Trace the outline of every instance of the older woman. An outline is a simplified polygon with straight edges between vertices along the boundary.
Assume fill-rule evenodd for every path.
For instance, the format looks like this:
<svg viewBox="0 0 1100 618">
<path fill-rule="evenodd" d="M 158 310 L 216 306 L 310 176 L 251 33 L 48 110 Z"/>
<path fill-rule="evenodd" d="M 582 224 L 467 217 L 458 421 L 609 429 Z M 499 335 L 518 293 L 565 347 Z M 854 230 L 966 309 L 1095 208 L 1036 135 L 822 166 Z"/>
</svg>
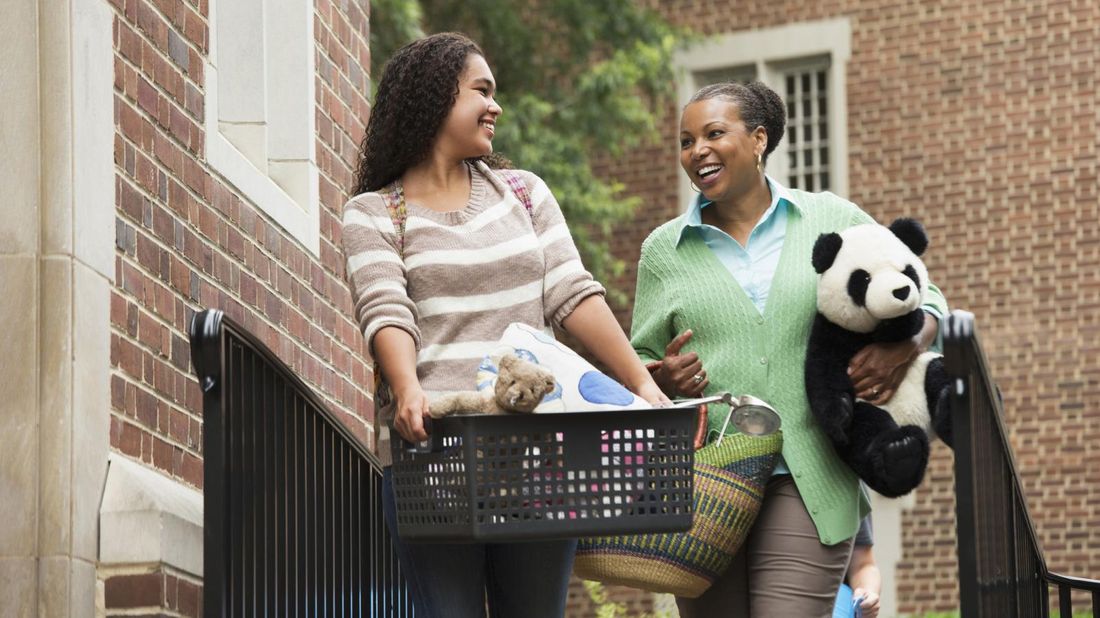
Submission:
<svg viewBox="0 0 1100 618">
<path fill-rule="evenodd" d="M 852 203 L 830 193 L 810 193 L 784 187 L 764 172 L 766 161 L 784 134 L 786 111 L 780 96 L 764 85 L 727 83 L 704 87 L 683 109 L 680 126 L 680 164 L 699 192 L 686 213 L 656 229 L 642 245 L 631 342 L 652 369 L 657 382 L 669 396 L 695 396 L 716 391 L 752 394 L 772 404 L 782 417 L 784 436 L 782 459 L 767 487 L 760 515 L 730 569 L 699 599 L 678 599 L 681 616 L 830 616 L 836 591 L 844 575 L 855 532 L 870 506 L 855 475 L 840 459 L 810 414 L 803 379 L 806 346 L 816 309 L 816 276 L 811 263 L 812 246 L 821 233 L 838 231 L 873 219 Z M 911 361 L 932 343 L 947 305 L 938 289 L 931 285 L 923 331 L 909 342 L 870 345 L 856 356 L 849 370 L 857 396 L 879 404 L 890 399 Z M 719 427 L 724 417 L 711 415 L 711 428 Z"/>
</svg>

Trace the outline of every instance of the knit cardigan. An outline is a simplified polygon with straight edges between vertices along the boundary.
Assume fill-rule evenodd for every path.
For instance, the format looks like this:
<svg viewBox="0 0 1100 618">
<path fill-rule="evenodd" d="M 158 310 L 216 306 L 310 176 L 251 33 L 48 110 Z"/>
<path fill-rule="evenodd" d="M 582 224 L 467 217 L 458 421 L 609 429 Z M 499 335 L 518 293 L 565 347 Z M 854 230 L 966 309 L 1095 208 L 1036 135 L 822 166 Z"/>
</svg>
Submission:
<svg viewBox="0 0 1100 618">
<path fill-rule="evenodd" d="M 756 310 L 748 296 L 694 229 L 684 230 L 684 216 L 661 225 L 643 243 L 638 275 L 631 338 L 635 349 L 644 361 L 662 359 L 667 342 L 690 327 L 694 334 L 682 351 L 699 353 L 710 380 L 706 395 L 730 390 L 734 395 L 750 394 L 769 402 L 780 414 L 784 439 L 783 456 L 818 531 L 821 542 L 830 546 L 852 537 L 870 506 L 855 474 L 844 464 L 810 413 L 804 382 L 804 366 L 808 339 L 816 311 L 816 275 L 811 262 L 813 244 L 821 233 L 840 231 L 852 225 L 873 222 L 872 218 L 852 203 L 831 193 L 812 193 L 791 189 L 792 200 L 784 243 L 763 316 Z M 930 284 L 926 304 L 946 315 L 946 303 L 938 288 Z M 726 414 L 711 414 L 710 428 L 718 429 Z"/>
</svg>

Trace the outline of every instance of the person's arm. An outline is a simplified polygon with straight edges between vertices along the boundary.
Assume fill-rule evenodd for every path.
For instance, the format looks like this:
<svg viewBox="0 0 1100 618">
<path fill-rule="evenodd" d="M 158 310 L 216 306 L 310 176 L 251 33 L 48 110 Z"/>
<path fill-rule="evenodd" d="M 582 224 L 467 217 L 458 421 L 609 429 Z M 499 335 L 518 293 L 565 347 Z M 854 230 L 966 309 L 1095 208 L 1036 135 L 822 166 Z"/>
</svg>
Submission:
<svg viewBox="0 0 1100 618">
<path fill-rule="evenodd" d="M 388 326 L 380 329 L 373 338 L 372 344 L 376 370 L 381 370 L 384 378 L 393 393 L 396 404 L 394 422 L 394 428 L 402 437 L 411 442 L 419 442 L 427 439 L 428 435 L 424 428 L 423 418 L 429 414 L 428 399 L 419 382 L 416 371 L 416 347 L 413 339 L 408 332 L 398 327 Z"/>
<path fill-rule="evenodd" d="M 375 194 L 354 197 L 345 206 L 343 216 L 342 241 L 347 260 L 347 276 L 352 296 L 355 316 L 367 346 L 368 355 L 392 391 L 397 404 L 395 428 L 403 438 L 414 441 L 426 439 L 422 420 L 415 410 L 427 414 L 427 405 L 416 375 L 416 353 L 419 346 L 420 331 L 416 322 L 416 308 L 408 295 L 405 265 L 397 241 L 396 229 L 381 198 Z"/>
<path fill-rule="evenodd" d="M 856 545 L 853 550 L 849 571 L 848 582 L 853 591 L 853 597 L 863 597 L 860 607 L 865 618 L 876 618 L 880 609 L 881 574 L 873 555 L 872 546 L 862 546 Z"/>
<path fill-rule="evenodd" d="M 900 342 L 884 343 L 880 342 L 867 345 L 854 355 L 849 365 L 849 375 L 857 397 L 875 404 L 883 404 L 891 398 L 905 376 L 910 364 L 936 341 L 939 330 L 938 320 L 931 314 L 925 311 L 922 329 L 911 338 Z"/>
<path fill-rule="evenodd" d="M 616 375 L 626 387 L 651 403 L 656 404 L 670 401 L 660 389 L 630 344 L 602 295 L 590 295 L 583 299 L 563 321 L 561 325 Z"/>
</svg>

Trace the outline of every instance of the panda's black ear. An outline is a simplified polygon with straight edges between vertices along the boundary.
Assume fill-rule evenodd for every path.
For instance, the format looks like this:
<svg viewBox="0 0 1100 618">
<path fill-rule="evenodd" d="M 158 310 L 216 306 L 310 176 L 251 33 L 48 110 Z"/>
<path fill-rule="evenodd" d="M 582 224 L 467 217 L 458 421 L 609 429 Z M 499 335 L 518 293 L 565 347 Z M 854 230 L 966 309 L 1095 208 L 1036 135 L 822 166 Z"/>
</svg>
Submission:
<svg viewBox="0 0 1100 618">
<path fill-rule="evenodd" d="M 896 236 L 917 256 L 922 255 L 927 248 L 929 241 L 926 233 L 921 223 L 914 219 L 908 218 L 899 218 L 890 224 L 889 229 Z"/>
<path fill-rule="evenodd" d="M 812 263 L 816 272 L 819 274 L 823 273 L 831 267 L 843 243 L 842 237 L 837 233 L 826 233 L 820 235 L 814 245 L 812 256 Z"/>
</svg>

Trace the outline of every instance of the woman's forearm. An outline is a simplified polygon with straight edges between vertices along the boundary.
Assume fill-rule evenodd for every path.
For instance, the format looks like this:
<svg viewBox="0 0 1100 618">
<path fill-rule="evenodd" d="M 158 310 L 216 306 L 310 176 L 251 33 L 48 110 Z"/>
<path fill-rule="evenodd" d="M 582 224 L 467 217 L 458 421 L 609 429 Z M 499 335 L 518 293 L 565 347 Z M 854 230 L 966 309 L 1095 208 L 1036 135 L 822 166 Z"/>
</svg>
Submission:
<svg viewBox="0 0 1100 618">
<path fill-rule="evenodd" d="M 583 300 L 562 323 L 566 331 L 572 335 L 615 375 L 628 388 L 637 393 L 640 388 L 652 382 L 652 378 L 631 345 L 603 297 L 599 295 L 592 295 Z"/>
<path fill-rule="evenodd" d="M 395 326 L 382 327 L 376 334 L 371 342 L 376 371 L 381 370 L 385 381 L 395 393 L 402 391 L 410 386 L 419 384 L 416 369 L 416 354 L 415 343 L 411 335 L 403 329 Z"/>
</svg>

